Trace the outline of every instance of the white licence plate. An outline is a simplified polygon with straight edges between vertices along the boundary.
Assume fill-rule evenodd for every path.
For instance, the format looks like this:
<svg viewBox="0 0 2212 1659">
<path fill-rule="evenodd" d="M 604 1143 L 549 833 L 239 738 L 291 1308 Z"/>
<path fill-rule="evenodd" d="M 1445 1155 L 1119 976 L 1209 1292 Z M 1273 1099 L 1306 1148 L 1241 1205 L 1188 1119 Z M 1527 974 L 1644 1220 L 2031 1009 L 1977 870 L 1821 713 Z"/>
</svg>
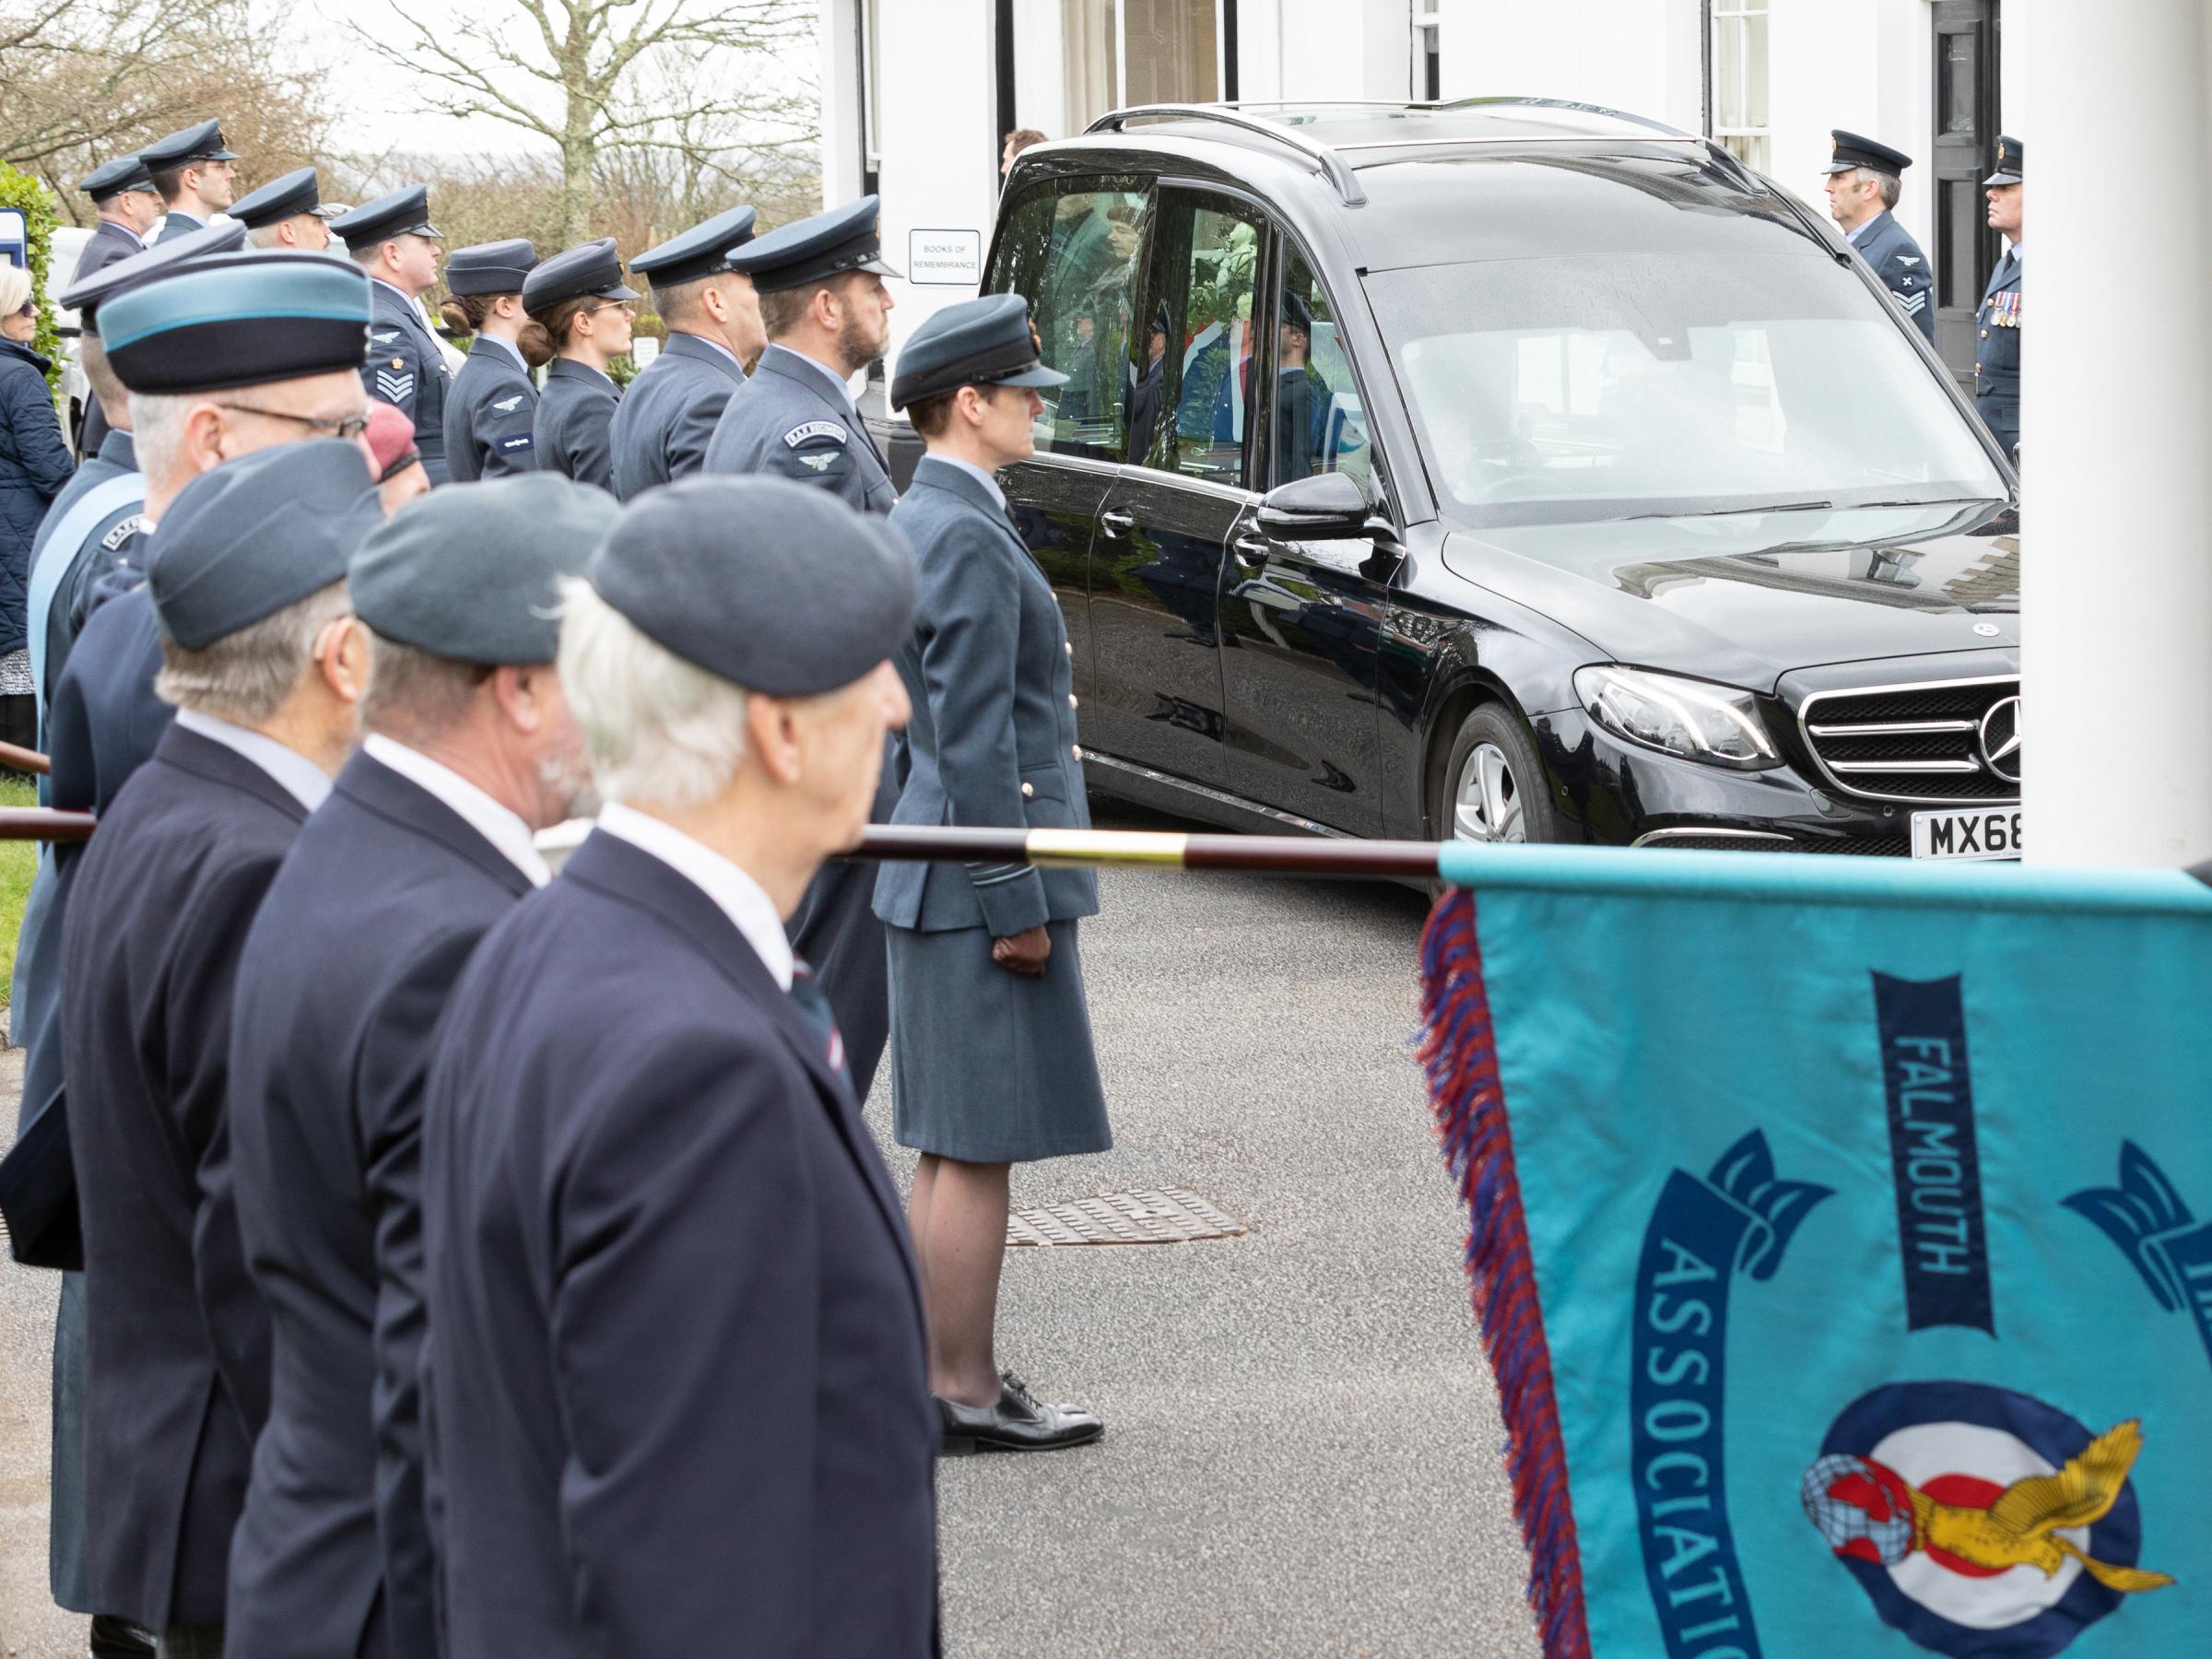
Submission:
<svg viewBox="0 0 2212 1659">
<path fill-rule="evenodd" d="M 1911 852 L 1914 859 L 1973 860 L 2017 859 L 2021 855 L 2021 809 L 2015 806 L 1989 809 L 1924 811 L 1911 815 Z"/>
</svg>

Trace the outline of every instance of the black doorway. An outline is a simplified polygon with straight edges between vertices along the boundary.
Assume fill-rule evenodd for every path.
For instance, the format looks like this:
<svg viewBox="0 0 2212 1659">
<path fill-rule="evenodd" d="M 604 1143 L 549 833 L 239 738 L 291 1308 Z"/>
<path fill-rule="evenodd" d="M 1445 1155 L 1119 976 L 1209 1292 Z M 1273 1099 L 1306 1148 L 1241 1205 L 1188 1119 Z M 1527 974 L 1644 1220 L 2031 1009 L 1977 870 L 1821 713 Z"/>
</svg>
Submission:
<svg viewBox="0 0 2212 1659">
<path fill-rule="evenodd" d="M 1994 146 L 2000 128 L 2001 0 L 1937 0 L 1933 7 L 1935 104 L 1933 126 L 1934 257 L 1937 288 L 1936 347 L 1947 365 L 1971 394 L 1976 358 L 1976 318 L 1983 293 L 1999 255 L 2000 237 L 1987 229 L 1982 182 L 1994 167 Z"/>
</svg>

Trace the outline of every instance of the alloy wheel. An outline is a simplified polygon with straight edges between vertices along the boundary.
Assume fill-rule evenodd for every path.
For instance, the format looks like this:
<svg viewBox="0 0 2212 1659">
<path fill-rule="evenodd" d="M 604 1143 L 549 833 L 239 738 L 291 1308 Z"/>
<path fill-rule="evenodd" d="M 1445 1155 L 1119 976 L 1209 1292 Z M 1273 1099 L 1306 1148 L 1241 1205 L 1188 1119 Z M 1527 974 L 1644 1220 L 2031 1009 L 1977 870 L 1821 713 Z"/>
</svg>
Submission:
<svg viewBox="0 0 2212 1659">
<path fill-rule="evenodd" d="M 1508 756 L 1495 743 L 1479 742 L 1470 750 L 1461 769 L 1454 791 L 1454 838 L 1475 842 L 1522 843 L 1527 840 L 1519 783 Z"/>
</svg>

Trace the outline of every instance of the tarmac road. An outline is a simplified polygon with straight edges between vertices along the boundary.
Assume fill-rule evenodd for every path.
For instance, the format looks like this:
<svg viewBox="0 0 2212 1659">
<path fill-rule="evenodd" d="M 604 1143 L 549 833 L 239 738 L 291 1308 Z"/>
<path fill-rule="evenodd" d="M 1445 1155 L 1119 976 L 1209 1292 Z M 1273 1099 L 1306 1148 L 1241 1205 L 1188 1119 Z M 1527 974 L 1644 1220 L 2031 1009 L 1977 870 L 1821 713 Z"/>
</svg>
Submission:
<svg viewBox="0 0 2212 1659">
<path fill-rule="evenodd" d="M 965 1659 L 1205 1653 L 1225 1655 L 1535 1655 L 1494 1394 L 1474 1331 L 1459 1255 L 1465 1233 L 1434 1145 L 1421 1078 L 1406 1045 L 1416 1025 L 1421 898 L 1396 888 L 1131 870 L 1106 874 L 1102 915 L 1084 929 L 1085 967 L 1118 1145 L 1108 1155 L 1018 1168 L 1014 1201 L 1023 1206 L 1169 1185 L 1185 1187 L 1252 1229 L 1241 1238 L 1184 1244 L 1024 1249 L 1009 1253 L 1002 1301 L 1001 1356 L 1046 1398 L 1080 1401 L 1108 1421 L 1101 1444 L 1052 1456 L 955 1459 L 939 1465 L 947 1651 Z M 0 1264 L 0 1659 L 76 1659 L 80 1626 L 46 1605 L 43 1537 L 51 1277 Z M 1135 812 L 1102 809 L 1101 828 L 1174 827 Z M 879 1095 L 868 1113 L 882 1134 L 889 1106 Z M 0 1098 L 0 1124 L 13 1124 L 13 1092 Z"/>
</svg>

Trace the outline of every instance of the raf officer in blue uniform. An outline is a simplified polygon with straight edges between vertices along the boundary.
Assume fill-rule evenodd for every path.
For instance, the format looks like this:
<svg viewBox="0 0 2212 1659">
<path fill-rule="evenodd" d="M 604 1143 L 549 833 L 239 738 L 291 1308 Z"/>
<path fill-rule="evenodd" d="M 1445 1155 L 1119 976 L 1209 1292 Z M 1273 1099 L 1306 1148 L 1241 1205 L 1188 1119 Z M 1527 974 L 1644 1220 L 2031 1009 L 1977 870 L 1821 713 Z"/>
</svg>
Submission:
<svg viewBox="0 0 2212 1659">
<path fill-rule="evenodd" d="M 874 195 L 763 235 L 729 256 L 729 265 L 750 277 L 759 294 L 767 345 L 752 375 L 731 397 L 709 443 L 704 472 L 765 475 L 791 479 L 830 493 L 865 514 L 888 514 L 897 500 L 886 463 L 852 400 L 846 381 L 881 360 L 888 346 L 888 313 L 893 302 L 881 278 L 898 274 L 880 258 L 878 200 Z M 871 905 L 872 873 L 856 863 L 826 865 L 790 925 L 794 947 L 814 967 L 845 1032 L 858 1098 L 866 1100 L 889 1031 L 884 939 Z M 898 795 L 894 744 L 880 775 L 876 821 L 883 821 Z"/>
<path fill-rule="evenodd" d="M 629 507 L 565 606 L 559 667 L 607 806 L 559 878 L 496 923 L 464 969 L 437 1040 L 422 1115 L 430 1402 L 447 1653 L 552 1658 L 744 1653 L 791 1659 L 922 1659 L 935 1635 L 934 1417 L 926 1388 L 921 1293 L 898 1197 L 848 1086 L 833 1020 L 780 925 L 822 859 L 854 841 L 866 819 L 885 734 L 907 711 L 891 657 L 912 622 L 912 562 L 893 534 L 818 494 L 776 480 L 692 477 L 649 492 Z"/>
<path fill-rule="evenodd" d="M 537 263 L 533 244 L 522 238 L 457 249 L 447 260 L 446 280 L 451 296 L 442 308 L 443 319 L 458 332 L 473 336 L 469 351 L 448 395 L 444 414 L 444 454 L 452 481 L 465 482 L 528 473 L 536 467 L 534 430 L 538 394 L 528 372 L 550 359 L 551 348 L 546 331 L 524 311 L 523 287 Z"/>
<path fill-rule="evenodd" d="M 649 278 L 655 310 L 669 331 L 661 353 L 628 387 L 612 422 L 613 490 L 626 501 L 647 488 L 700 470 L 708 445 L 725 406 L 764 348 L 759 299 L 750 277 L 729 267 L 728 255 L 752 239 L 756 209 L 746 205 L 724 212 L 631 260 L 630 272 Z"/>
<path fill-rule="evenodd" d="M 2006 135 L 1999 138 L 1995 171 L 1984 182 L 1988 226 L 2004 236 L 2006 247 L 1988 283 L 1977 316 L 1975 407 L 2008 458 L 2014 457 L 2020 441 L 2019 409 L 2021 353 L 2024 150 L 2019 139 Z"/>
<path fill-rule="evenodd" d="M 346 609 L 346 561 L 381 513 L 359 445 L 322 439 L 264 450 L 199 477 L 176 498 L 154 537 L 147 576 L 163 634 L 162 692 L 180 711 L 152 758 L 118 794 L 79 865 L 65 930 L 63 1030 L 86 1263 L 88 1326 L 87 1457 L 94 1492 L 87 1549 L 95 1602 L 161 1634 L 162 1653 L 215 1654 L 221 1651 L 231 1542 L 253 1438 L 267 1413 L 267 1316 L 245 1266 L 238 1231 L 226 1092 L 235 971 L 247 929 L 284 853 L 352 746 L 367 653 Z"/>
<path fill-rule="evenodd" d="M 450 391 L 450 375 L 441 348 L 418 302 L 439 281 L 439 232 L 429 221 L 426 186 L 413 184 L 357 207 L 330 225 L 352 258 L 371 278 L 376 309 L 360 377 L 371 396 L 398 407 L 414 420 L 418 452 L 433 486 L 449 481 L 444 449 L 444 405 Z"/>
<path fill-rule="evenodd" d="M 621 394 L 610 373 L 612 363 L 630 351 L 635 291 L 625 285 L 614 240 L 595 240 L 547 258 L 529 273 L 521 291 L 524 311 L 547 330 L 554 353 L 534 418 L 534 448 L 537 466 L 605 489 L 614 487 L 610 428 Z"/>
<path fill-rule="evenodd" d="M 139 158 L 132 154 L 106 162 L 81 180 L 79 188 L 94 204 L 99 219 L 79 257 L 72 282 L 86 280 L 108 265 L 144 251 L 148 246 L 147 236 L 162 217 L 160 199 L 149 171 Z"/>
<path fill-rule="evenodd" d="M 147 238 L 162 217 L 161 200 L 149 172 L 135 154 L 99 166 L 80 182 L 80 187 L 93 202 L 100 218 L 80 254 L 72 283 L 82 283 L 115 262 L 136 255 L 151 245 Z M 98 454 L 111 427 L 105 412 L 97 401 L 85 410 L 77 442 L 79 456 L 88 459 Z"/>
<path fill-rule="evenodd" d="M 581 738 L 557 683 L 559 582 L 579 575 L 619 513 L 607 496 L 546 474 L 436 491 L 371 532 L 352 560 L 347 589 L 371 646 L 366 740 L 293 844 L 257 912 L 237 971 L 229 1093 L 239 1219 L 249 1266 L 268 1307 L 272 1335 L 271 1396 L 231 1556 L 228 1639 L 236 1653 L 316 1659 L 435 1654 L 434 1560 L 425 1505 L 419 1380 L 425 1335 L 419 1200 L 421 1094 L 435 1022 L 470 954 L 492 924 L 550 876 L 532 834 L 591 807 Z"/>
<path fill-rule="evenodd" d="M 1833 129 L 1831 160 L 1824 170 L 1830 216 L 1931 346 L 1935 340 L 1935 301 L 1932 272 L 1918 244 L 1893 215 L 1901 195 L 1901 173 L 1912 164 L 1911 158 L 1887 145 L 1853 133 Z"/>
<path fill-rule="evenodd" d="M 227 148 L 218 120 L 210 120 L 167 135 L 139 151 L 138 158 L 151 177 L 167 212 L 158 241 L 166 241 L 206 228 L 214 217 L 228 210 L 234 197 L 236 153 Z"/>
<path fill-rule="evenodd" d="M 875 908 L 887 925 L 890 968 L 894 1137 L 920 1152 L 909 1215 L 930 1306 L 930 1370 L 947 1452 L 1055 1450 L 1099 1438 L 1100 1419 L 1073 1406 L 1041 1403 L 994 1357 L 994 1313 L 1012 1162 L 1107 1150 L 1112 1144 L 1077 946 L 1077 919 L 1098 912 L 1095 874 L 1013 864 L 884 864 L 875 881 Z M 1024 299 L 1004 294 L 949 306 L 922 324 L 902 351 L 890 402 L 908 410 L 928 450 L 890 521 L 914 548 L 918 592 L 916 628 L 898 659 L 913 713 L 907 733 L 908 769 L 891 822 L 913 825 L 1088 829 L 1068 643 L 1055 595 L 1010 522 L 995 472 L 1030 455 L 1040 389 L 1067 379 L 1043 365 Z"/>
<path fill-rule="evenodd" d="M 326 253 L 332 240 L 329 217 L 322 210 L 317 171 L 312 166 L 296 169 L 239 198 L 229 207 L 229 217 L 246 227 L 249 241 L 256 249 Z"/>
<path fill-rule="evenodd" d="M 733 474 L 767 473 L 825 488 L 862 512 L 888 514 L 897 499 L 884 457 L 857 412 L 847 382 L 882 360 L 888 347 L 891 298 L 881 278 L 900 274 L 881 259 L 878 198 L 873 196 L 779 229 L 731 253 L 728 265 L 750 277 L 758 293 L 767 345 L 743 393 L 732 396 L 708 446 L 704 471 Z"/>
</svg>

